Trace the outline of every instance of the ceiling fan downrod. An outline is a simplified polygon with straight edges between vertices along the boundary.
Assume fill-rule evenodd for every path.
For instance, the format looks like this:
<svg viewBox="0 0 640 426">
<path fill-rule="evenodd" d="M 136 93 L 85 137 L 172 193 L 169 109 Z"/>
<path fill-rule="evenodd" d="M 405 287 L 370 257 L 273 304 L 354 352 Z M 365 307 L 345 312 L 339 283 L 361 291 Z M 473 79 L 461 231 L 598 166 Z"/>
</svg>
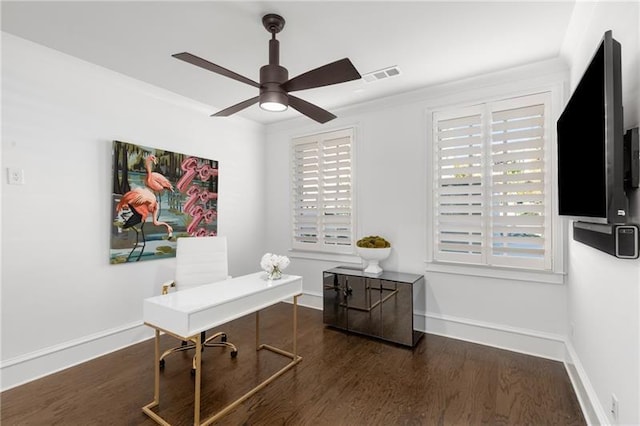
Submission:
<svg viewBox="0 0 640 426">
<path fill-rule="evenodd" d="M 270 111 L 283 111 L 287 109 L 289 103 L 286 91 L 280 85 L 288 80 L 288 70 L 279 65 L 279 42 L 276 38 L 276 34 L 282 30 L 285 24 L 285 20 L 281 16 L 274 14 L 268 14 L 262 17 L 263 26 L 273 35 L 269 42 L 269 64 L 260 68 L 260 89 L 259 104 L 261 108 Z"/>
</svg>

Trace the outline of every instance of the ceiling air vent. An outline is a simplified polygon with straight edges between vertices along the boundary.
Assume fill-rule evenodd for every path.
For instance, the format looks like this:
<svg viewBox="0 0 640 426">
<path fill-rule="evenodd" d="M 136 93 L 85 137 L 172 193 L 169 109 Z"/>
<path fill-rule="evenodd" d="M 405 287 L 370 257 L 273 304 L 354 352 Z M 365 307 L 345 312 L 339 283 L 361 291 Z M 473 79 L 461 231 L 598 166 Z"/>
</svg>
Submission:
<svg viewBox="0 0 640 426">
<path fill-rule="evenodd" d="M 396 66 L 392 66 L 390 67 L 368 73 L 363 75 L 362 77 L 364 81 L 369 83 L 381 80 L 392 77 L 398 76 L 400 73 L 400 69 Z"/>
</svg>

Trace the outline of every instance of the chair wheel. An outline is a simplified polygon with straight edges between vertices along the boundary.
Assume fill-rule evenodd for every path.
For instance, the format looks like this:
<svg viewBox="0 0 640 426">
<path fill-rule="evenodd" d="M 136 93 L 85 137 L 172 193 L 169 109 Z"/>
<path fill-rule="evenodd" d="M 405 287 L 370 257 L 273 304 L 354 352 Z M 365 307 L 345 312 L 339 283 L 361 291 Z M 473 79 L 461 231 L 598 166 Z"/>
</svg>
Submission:
<svg viewBox="0 0 640 426">
<path fill-rule="evenodd" d="M 232 351 L 230 353 L 231 358 L 235 358 L 237 357 L 238 351 L 236 350 Z"/>
<path fill-rule="evenodd" d="M 227 342 L 227 336 L 226 334 L 222 334 L 221 337 L 221 342 Z"/>
<path fill-rule="evenodd" d="M 164 369 L 165 365 L 165 360 L 163 359 L 162 358 L 159 362 L 159 367 L 160 369 Z"/>
</svg>

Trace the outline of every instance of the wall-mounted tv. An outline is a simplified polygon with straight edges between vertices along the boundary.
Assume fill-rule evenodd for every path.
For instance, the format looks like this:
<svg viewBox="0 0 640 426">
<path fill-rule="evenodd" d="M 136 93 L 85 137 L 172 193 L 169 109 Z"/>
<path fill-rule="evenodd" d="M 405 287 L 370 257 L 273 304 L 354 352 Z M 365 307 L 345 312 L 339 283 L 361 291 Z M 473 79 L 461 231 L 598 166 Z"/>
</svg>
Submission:
<svg viewBox="0 0 640 426">
<path fill-rule="evenodd" d="M 628 220 L 628 201 L 624 187 L 623 130 L 623 117 L 621 71 L 621 46 L 613 37 L 611 31 L 607 31 L 557 123 L 558 184 L 559 214 L 573 219 L 612 224 L 623 223 Z"/>
</svg>

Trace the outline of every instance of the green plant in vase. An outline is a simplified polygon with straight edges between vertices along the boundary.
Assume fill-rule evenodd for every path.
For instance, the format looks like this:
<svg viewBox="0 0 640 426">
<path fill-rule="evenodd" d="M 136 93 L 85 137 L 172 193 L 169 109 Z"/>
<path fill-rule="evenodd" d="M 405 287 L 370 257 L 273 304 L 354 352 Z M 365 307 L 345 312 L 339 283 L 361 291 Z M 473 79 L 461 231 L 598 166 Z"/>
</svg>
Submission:
<svg viewBox="0 0 640 426">
<path fill-rule="evenodd" d="M 357 241 L 356 245 L 359 256 L 364 260 L 368 262 L 364 272 L 378 275 L 382 273 L 383 269 L 380 267 L 379 262 L 385 259 L 390 255 L 391 249 L 391 244 L 385 238 L 375 235 L 377 236 L 366 236 Z"/>
</svg>

